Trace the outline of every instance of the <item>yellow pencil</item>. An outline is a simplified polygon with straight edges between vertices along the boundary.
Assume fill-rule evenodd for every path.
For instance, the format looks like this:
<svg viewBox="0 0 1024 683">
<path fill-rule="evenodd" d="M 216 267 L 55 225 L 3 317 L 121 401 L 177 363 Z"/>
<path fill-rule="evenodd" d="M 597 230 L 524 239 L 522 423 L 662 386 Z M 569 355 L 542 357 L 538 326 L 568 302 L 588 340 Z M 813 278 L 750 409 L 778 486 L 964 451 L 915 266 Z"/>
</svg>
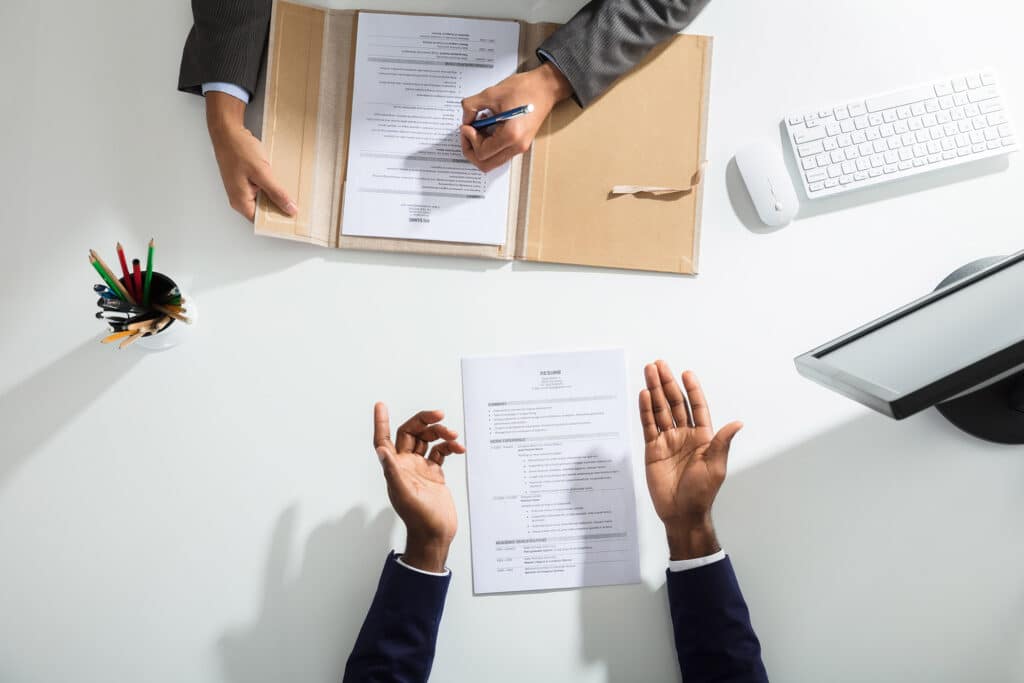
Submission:
<svg viewBox="0 0 1024 683">
<path fill-rule="evenodd" d="M 122 331 L 116 332 L 108 336 L 101 340 L 103 344 L 111 343 L 131 334 L 132 334 L 132 331 L 126 330 Z"/>
<path fill-rule="evenodd" d="M 130 331 L 130 336 L 126 337 L 119 345 L 119 348 L 122 349 L 130 345 L 142 337 L 142 332 L 139 330 Z"/>
<path fill-rule="evenodd" d="M 110 281 L 114 286 L 118 293 L 124 300 L 133 305 L 137 304 L 136 301 L 120 282 L 95 250 L 90 250 L 89 252 L 92 259 L 94 259 L 110 278 Z"/>
</svg>

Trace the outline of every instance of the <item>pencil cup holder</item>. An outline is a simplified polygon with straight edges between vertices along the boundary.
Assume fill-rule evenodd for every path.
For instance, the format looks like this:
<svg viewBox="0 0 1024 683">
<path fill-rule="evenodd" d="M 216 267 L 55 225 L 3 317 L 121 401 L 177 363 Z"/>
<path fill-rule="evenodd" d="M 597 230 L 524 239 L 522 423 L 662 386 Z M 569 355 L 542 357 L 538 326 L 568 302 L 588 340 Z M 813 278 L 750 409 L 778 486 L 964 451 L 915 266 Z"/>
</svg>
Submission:
<svg viewBox="0 0 1024 683">
<path fill-rule="evenodd" d="M 177 284 L 164 274 L 153 271 L 150 287 L 150 302 L 155 303 L 183 306 L 182 315 L 188 318 L 188 324 L 173 317 L 169 323 L 157 332 L 146 334 L 131 346 L 147 351 L 163 351 L 183 343 L 190 335 L 197 319 L 198 309 L 194 300 L 179 289 Z M 138 322 L 149 320 L 158 320 L 166 315 L 166 311 L 154 310 L 131 320 Z M 126 285 L 125 279 L 120 278 L 121 285 Z M 179 304 L 172 303 L 179 300 Z"/>
</svg>

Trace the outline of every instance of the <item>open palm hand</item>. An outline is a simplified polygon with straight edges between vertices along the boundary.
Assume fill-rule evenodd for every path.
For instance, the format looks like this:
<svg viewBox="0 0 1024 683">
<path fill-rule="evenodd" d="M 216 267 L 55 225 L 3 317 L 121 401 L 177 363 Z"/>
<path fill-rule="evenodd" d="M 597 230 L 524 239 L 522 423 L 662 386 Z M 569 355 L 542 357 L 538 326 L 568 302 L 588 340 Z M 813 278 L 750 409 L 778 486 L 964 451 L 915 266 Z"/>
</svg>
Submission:
<svg viewBox="0 0 1024 683">
<path fill-rule="evenodd" d="M 656 511 L 667 527 L 691 526 L 710 523 L 710 512 L 715 497 L 725 478 L 730 442 L 743 425 L 738 422 L 730 423 L 714 434 L 708 408 L 699 382 L 692 372 L 683 372 L 682 379 L 685 396 L 666 362 L 658 361 L 645 367 L 646 389 L 639 394 L 640 414 L 644 435 L 646 477 L 650 494 Z"/>
</svg>

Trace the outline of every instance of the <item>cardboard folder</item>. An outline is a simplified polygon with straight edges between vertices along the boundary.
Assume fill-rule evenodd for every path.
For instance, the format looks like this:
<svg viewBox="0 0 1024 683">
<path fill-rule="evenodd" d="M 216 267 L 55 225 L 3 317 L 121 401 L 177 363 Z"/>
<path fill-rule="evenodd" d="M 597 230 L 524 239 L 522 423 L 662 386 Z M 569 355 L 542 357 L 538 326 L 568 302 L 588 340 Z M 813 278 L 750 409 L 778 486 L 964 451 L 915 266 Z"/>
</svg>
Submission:
<svg viewBox="0 0 1024 683">
<path fill-rule="evenodd" d="M 276 177 L 291 194 L 299 210 L 294 218 L 284 215 L 262 194 L 256 208 L 255 233 L 331 247 L 511 259 L 692 274 L 697 272 L 712 38 L 684 34 L 666 42 L 584 111 L 571 99 L 559 104 L 544 122 L 530 151 L 510 162 L 511 193 L 505 244 L 493 245 L 351 236 L 343 234 L 343 204 L 356 36 L 361 10 L 335 10 L 276 0 L 271 21 L 262 138 Z M 554 24 L 520 22 L 519 71 L 538 66 L 535 50 L 558 26 Z M 611 192 L 629 185 L 624 195 Z"/>
</svg>

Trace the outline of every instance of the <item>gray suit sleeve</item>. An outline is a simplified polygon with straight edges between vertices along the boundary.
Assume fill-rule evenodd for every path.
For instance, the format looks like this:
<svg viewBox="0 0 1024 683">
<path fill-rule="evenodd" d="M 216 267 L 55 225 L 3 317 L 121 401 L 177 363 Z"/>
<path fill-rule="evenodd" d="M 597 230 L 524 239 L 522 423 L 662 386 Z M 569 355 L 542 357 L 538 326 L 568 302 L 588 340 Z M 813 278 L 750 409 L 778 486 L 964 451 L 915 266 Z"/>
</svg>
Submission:
<svg viewBox="0 0 1024 683">
<path fill-rule="evenodd" d="M 191 0 L 194 24 L 186 40 L 179 75 L 178 90 L 200 94 L 202 82 L 227 82 L 243 87 L 251 93 L 255 91 L 268 36 L 272 4 L 272 0 Z"/>
<path fill-rule="evenodd" d="M 547 53 L 573 87 L 575 98 L 581 106 L 585 107 L 602 94 L 615 80 L 641 61 L 654 46 L 685 28 L 710 0 L 592 0 L 541 45 L 538 52 Z"/>
</svg>

